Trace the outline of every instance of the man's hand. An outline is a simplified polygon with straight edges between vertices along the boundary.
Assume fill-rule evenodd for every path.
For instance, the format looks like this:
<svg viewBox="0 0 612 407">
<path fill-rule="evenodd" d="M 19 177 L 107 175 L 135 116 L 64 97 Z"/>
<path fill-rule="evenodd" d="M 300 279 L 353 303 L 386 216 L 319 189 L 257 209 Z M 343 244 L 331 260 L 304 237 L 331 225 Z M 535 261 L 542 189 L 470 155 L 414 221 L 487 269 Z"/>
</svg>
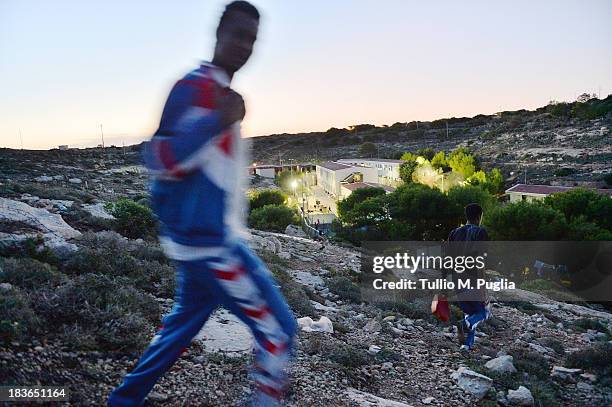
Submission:
<svg viewBox="0 0 612 407">
<path fill-rule="evenodd" d="M 227 94 L 220 98 L 219 107 L 219 112 L 220 114 L 222 127 L 225 128 L 234 123 L 243 119 L 245 115 L 245 106 L 243 98 L 236 92 L 230 89 Z"/>
</svg>

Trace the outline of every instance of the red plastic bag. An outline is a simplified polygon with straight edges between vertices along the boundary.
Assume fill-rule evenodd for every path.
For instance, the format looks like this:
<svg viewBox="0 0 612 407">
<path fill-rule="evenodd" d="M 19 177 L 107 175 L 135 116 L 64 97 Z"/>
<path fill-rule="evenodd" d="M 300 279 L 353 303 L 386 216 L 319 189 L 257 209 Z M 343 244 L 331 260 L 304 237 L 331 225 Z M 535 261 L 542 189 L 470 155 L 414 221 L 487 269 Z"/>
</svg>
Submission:
<svg viewBox="0 0 612 407">
<path fill-rule="evenodd" d="M 431 311 L 434 316 L 441 321 L 444 322 L 448 321 L 450 317 L 450 310 L 448 301 L 446 296 L 441 294 L 436 294 L 433 298 L 431 305 Z"/>
</svg>

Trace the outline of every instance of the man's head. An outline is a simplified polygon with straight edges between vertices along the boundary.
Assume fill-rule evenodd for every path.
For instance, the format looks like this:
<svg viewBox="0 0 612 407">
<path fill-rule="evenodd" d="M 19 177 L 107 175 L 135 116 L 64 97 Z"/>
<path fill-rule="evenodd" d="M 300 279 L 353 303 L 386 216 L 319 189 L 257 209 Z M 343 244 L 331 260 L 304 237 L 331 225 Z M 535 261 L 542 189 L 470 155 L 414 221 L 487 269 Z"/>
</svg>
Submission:
<svg viewBox="0 0 612 407">
<path fill-rule="evenodd" d="M 246 1 L 239 0 L 231 2 L 227 5 L 222 15 L 216 32 L 217 40 L 213 62 L 217 65 L 223 68 L 231 75 L 241 68 L 248 60 L 252 52 L 254 43 L 257 37 L 258 28 L 260 15 L 256 8 Z"/>
<path fill-rule="evenodd" d="M 465 215 L 467 219 L 468 222 L 472 224 L 479 225 L 481 221 L 483 210 L 481 206 L 479 204 L 475 203 L 469 203 L 465 208 Z"/>
</svg>

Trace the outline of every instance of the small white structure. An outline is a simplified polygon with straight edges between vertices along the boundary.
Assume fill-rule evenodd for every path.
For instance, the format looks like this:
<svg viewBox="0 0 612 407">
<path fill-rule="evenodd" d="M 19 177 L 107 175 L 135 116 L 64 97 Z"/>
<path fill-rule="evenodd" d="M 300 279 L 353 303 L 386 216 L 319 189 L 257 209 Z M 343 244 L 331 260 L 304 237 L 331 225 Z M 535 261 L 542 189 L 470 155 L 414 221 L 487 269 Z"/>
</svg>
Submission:
<svg viewBox="0 0 612 407">
<path fill-rule="evenodd" d="M 373 158 L 374 159 L 360 158 L 351 158 L 347 159 L 341 159 L 337 162 L 355 165 L 376 168 L 378 176 L 377 183 L 395 187 L 401 183 L 400 172 L 400 165 L 405 162 L 401 160 Z"/>
<path fill-rule="evenodd" d="M 376 168 L 337 162 L 326 162 L 316 166 L 316 173 L 317 183 L 329 194 L 335 199 L 341 198 L 341 187 L 342 183 L 361 182 L 377 183 L 378 179 L 378 174 Z"/>
<path fill-rule="evenodd" d="M 67 145 L 60 145 L 58 146 L 59 150 L 60 150 L 64 151 L 69 149 L 69 146 Z"/>
<path fill-rule="evenodd" d="M 255 174 L 260 176 L 266 178 L 274 179 L 276 175 L 277 169 L 276 171 L 276 166 L 261 166 L 257 167 L 254 167 Z"/>
<path fill-rule="evenodd" d="M 525 201 L 530 202 L 536 200 L 541 200 L 550 194 L 566 192 L 577 188 L 575 187 L 554 186 L 542 185 L 518 184 L 513 186 L 505 191 L 510 197 L 510 202 L 516 202 Z M 604 189 L 593 189 L 595 192 L 612 197 L 612 190 Z"/>
</svg>

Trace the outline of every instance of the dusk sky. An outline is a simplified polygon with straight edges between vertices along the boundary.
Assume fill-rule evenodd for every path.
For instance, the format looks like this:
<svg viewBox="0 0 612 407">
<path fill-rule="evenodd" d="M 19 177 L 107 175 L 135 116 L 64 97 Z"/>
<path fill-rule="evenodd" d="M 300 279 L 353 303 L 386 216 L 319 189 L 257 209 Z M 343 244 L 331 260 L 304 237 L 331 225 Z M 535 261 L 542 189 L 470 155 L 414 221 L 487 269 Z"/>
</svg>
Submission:
<svg viewBox="0 0 612 407">
<path fill-rule="evenodd" d="M 600 92 L 605 97 L 612 92 L 612 0 L 469 1 L 348 0 L 322 1 L 252 0 L 262 13 L 259 39 L 251 61 L 236 75 L 233 87 L 244 96 L 248 106 L 242 133 L 248 136 L 323 130 L 362 123 L 382 124 L 493 113 L 502 110 L 533 109 L 553 100 L 571 101 L 582 92 Z M 148 138 L 155 131 L 165 99 L 174 81 L 212 55 L 215 28 L 226 1 L 211 0 L 147 1 L 124 1 L 0 0 L 0 147 L 20 148 L 20 130 L 24 148 L 44 149 L 66 144 L 73 146 L 94 146 L 99 143 L 100 123 L 104 126 L 106 145 L 134 144 Z"/>
</svg>

